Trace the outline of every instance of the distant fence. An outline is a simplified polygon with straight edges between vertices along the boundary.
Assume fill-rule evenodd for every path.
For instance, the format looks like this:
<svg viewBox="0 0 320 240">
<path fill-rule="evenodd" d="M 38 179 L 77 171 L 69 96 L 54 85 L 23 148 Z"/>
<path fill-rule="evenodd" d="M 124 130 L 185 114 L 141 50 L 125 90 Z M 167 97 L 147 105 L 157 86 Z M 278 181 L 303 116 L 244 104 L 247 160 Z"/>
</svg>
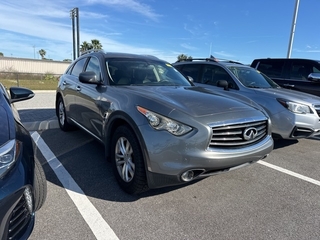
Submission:
<svg viewBox="0 0 320 240">
<path fill-rule="evenodd" d="M 55 89 L 60 78 L 61 74 L 41 73 L 37 73 L 5 72 L 1 72 L 0 70 L 0 82 L 7 87 L 15 86 L 24 87 L 30 88 L 34 90 L 41 89 Z"/>
</svg>

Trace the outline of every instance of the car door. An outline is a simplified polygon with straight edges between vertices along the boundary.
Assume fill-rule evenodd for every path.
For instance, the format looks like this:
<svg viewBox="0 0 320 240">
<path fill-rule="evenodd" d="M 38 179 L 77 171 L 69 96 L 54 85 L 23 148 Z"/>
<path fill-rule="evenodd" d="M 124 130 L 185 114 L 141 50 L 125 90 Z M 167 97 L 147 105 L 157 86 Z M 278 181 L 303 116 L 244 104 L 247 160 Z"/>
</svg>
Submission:
<svg viewBox="0 0 320 240">
<path fill-rule="evenodd" d="M 83 58 L 73 64 L 63 76 L 61 89 L 63 90 L 63 97 L 65 108 L 69 117 L 75 120 L 77 119 L 77 114 L 76 95 L 78 94 L 77 89 L 78 84 L 79 86 L 79 74 L 83 71 L 87 58 Z"/>
<path fill-rule="evenodd" d="M 290 85 L 288 88 L 295 90 L 304 92 L 320 96 L 320 84 L 316 82 L 313 82 L 308 80 L 308 76 L 309 74 L 314 72 L 319 73 L 320 71 L 320 67 L 315 64 L 315 62 L 307 60 L 299 59 L 291 59 L 289 60 L 288 61 L 288 79 L 290 79 Z"/>
<path fill-rule="evenodd" d="M 84 83 L 79 82 L 77 89 L 76 101 L 77 109 L 77 122 L 91 133 L 97 137 L 100 138 L 102 134 L 102 120 L 103 116 L 101 114 L 100 108 L 99 108 L 101 100 L 101 94 L 104 87 L 103 85 Z M 101 69 L 99 60 L 96 56 L 91 56 L 88 61 L 84 69 L 84 72 L 95 72 L 97 80 L 101 80 Z"/>
</svg>

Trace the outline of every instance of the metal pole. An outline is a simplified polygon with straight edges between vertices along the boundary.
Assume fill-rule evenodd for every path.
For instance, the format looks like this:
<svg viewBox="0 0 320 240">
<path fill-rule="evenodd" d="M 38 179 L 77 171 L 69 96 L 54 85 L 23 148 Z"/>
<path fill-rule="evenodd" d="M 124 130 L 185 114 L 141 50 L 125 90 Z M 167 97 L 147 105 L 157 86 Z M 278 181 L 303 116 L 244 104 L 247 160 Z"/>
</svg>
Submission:
<svg viewBox="0 0 320 240">
<path fill-rule="evenodd" d="M 75 24 L 74 17 L 75 15 L 74 10 L 76 9 L 72 9 L 70 12 L 70 16 L 72 20 L 72 27 L 73 43 L 73 60 L 77 59 L 76 58 L 76 54 L 75 43 Z"/>
<path fill-rule="evenodd" d="M 291 34 L 289 44 L 287 55 L 287 58 L 290 58 L 291 56 L 292 47 L 293 41 L 295 30 L 297 17 L 298 13 L 299 3 L 300 0 L 296 0 L 295 10 L 294 13 L 292 25 Z"/>
<path fill-rule="evenodd" d="M 76 21 L 77 19 L 76 23 L 77 37 L 77 57 L 79 57 L 80 53 L 79 47 L 80 45 L 79 29 L 79 10 L 78 8 L 74 8 L 76 9 L 76 19 L 77 17 Z"/>
</svg>

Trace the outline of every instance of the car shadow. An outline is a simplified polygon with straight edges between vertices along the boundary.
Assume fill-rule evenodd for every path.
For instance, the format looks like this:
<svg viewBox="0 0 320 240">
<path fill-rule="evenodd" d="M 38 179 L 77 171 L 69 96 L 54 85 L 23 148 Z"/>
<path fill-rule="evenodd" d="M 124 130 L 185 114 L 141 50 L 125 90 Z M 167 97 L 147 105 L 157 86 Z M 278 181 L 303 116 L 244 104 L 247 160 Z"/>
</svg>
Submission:
<svg viewBox="0 0 320 240">
<path fill-rule="evenodd" d="M 63 166 L 73 179 L 83 192 L 82 192 L 77 189 L 72 189 L 73 184 L 68 184 L 67 189 L 88 196 L 109 201 L 124 202 L 133 202 L 142 198 L 146 198 L 178 190 L 189 185 L 195 184 L 203 179 L 196 180 L 190 183 L 175 186 L 171 186 L 157 189 L 150 189 L 150 190 L 137 195 L 131 195 L 124 192 L 118 185 L 113 173 L 111 163 L 104 159 L 104 147 L 97 141 L 85 132 L 78 130 L 68 132 L 64 132 L 59 129 L 52 129 L 38 132 L 48 145 L 58 161 L 54 171 L 49 163 L 56 159 L 49 159 L 49 161 L 44 158 L 40 149 L 35 146 L 35 150 L 36 156 L 42 164 L 48 181 L 62 188 L 66 188 L 61 182 L 56 174 L 56 171 L 60 172 L 58 168 Z M 66 176 L 62 176 L 62 178 L 66 178 Z"/>
<path fill-rule="evenodd" d="M 281 139 L 278 139 L 274 140 L 274 149 L 284 148 L 285 147 L 296 144 L 299 142 L 297 139 L 291 140 Z"/>
<path fill-rule="evenodd" d="M 49 109 L 22 109 L 18 110 L 18 112 L 20 116 L 20 118 L 23 123 L 30 122 L 35 122 L 44 121 L 48 120 L 57 119 L 55 112 L 55 109 L 51 108 L 47 108 Z"/>
</svg>

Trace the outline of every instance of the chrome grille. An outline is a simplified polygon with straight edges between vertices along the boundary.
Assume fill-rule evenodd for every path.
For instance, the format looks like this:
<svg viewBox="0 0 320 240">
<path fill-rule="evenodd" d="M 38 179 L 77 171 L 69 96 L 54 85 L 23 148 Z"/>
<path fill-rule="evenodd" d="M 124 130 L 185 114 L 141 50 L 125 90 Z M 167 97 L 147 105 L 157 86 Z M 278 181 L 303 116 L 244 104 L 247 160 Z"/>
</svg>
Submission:
<svg viewBox="0 0 320 240">
<path fill-rule="evenodd" d="M 9 224 L 8 235 L 8 239 L 16 239 L 20 232 L 23 231 L 24 233 L 25 226 L 26 228 L 31 218 L 31 215 L 28 209 L 26 201 L 24 195 L 23 195 L 20 200 L 16 207 L 14 209 L 11 216 Z"/>
<path fill-rule="evenodd" d="M 239 124 L 224 126 L 212 127 L 212 137 L 208 148 L 238 148 L 252 145 L 260 141 L 267 135 L 268 131 L 268 121 L 257 121 L 259 122 L 254 122 Z"/>
</svg>

